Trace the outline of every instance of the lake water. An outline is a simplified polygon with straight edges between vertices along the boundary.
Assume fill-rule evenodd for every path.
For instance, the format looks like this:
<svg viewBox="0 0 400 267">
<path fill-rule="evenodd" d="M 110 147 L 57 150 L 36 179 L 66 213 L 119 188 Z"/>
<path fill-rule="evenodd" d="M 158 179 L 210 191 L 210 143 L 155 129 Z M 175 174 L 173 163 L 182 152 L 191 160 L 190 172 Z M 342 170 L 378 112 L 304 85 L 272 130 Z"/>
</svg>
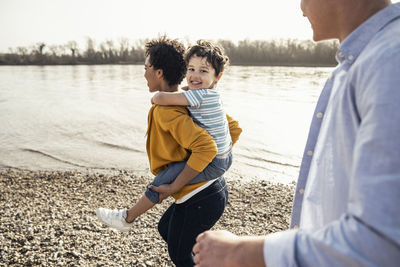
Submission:
<svg viewBox="0 0 400 267">
<path fill-rule="evenodd" d="M 149 173 L 145 145 L 145 134 L 151 95 L 148 90 L 144 76 L 144 67 L 139 65 L 97 65 L 93 66 L 0 66 L 0 167 L 9 167 L 33 170 L 58 170 L 86 168 L 100 170 L 128 169 L 142 174 Z M 240 122 L 243 132 L 239 141 L 234 148 L 234 163 L 228 175 L 241 179 L 264 179 L 285 183 L 296 180 L 312 114 L 321 89 L 332 68 L 286 67 L 253 67 L 231 66 L 224 74 L 218 86 L 227 112 Z"/>
</svg>

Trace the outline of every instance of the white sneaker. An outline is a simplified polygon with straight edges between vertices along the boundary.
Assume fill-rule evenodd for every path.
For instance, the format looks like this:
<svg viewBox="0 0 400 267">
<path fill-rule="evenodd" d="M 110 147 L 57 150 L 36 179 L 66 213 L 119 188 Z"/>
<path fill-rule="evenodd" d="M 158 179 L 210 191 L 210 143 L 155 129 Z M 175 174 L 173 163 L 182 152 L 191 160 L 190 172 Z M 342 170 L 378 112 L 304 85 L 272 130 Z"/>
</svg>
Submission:
<svg viewBox="0 0 400 267">
<path fill-rule="evenodd" d="M 127 213 L 126 209 L 117 210 L 113 210 L 102 208 L 100 208 L 96 210 L 96 214 L 99 220 L 110 227 L 114 228 L 123 232 L 128 232 L 131 228 L 134 222 L 130 223 L 126 223 L 126 214 Z"/>
</svg>

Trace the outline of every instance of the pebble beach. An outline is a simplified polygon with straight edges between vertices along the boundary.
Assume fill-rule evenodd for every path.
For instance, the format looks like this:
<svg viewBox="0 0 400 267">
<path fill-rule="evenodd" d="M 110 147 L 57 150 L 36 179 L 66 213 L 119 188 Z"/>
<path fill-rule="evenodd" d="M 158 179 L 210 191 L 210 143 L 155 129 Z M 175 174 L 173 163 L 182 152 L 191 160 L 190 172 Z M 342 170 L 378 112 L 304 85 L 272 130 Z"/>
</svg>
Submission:
<svg viewBox="0 0 400 267">
<path fill-rule="evenodd" d="M 163 212 L 172 202 L 171 197 L 140 217 L 130 232 L 124 233 L 109 228 L 101 224 L 96 218 L 95 211 L 98 207 L 121 208 L 130 206 L 143 192 L 145 186 L 153 177 L 122 170 L 102 172 L 89 169 L 72 171 L 32 171 L 3 168 L 0 172 L 0 209 L 2 214 L 0 218 L 0 266 L 20 265 L 29 266 L 33 265 L 54 266 L 174 266 L 169 258 L 166 244 L 157 233 L 157 223 Z M 227 177 L 229 192 L 229 202 L 223 215 L 213 229 L 225 229 L 239 235 L 262 235 L 288 229 L 293 198 L 294 184 L 285 185 L 264 181 L 244 181 Z"/>
</svg>

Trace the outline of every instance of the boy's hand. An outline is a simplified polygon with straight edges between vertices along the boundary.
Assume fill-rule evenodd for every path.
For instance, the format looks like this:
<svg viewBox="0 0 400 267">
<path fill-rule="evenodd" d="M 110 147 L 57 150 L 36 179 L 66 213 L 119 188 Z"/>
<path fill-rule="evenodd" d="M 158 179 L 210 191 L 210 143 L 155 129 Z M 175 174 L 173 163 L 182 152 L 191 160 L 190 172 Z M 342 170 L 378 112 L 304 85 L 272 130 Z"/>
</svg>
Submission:
<svg viewBox="0 0 400 267">
<path fill-rule="evenodd" d="M 151 99 L 151 104 L 157 104 L 157 98 L 160 93 L 158 91 L 156 94 L 155 93 Z"/>
<path fill-rule="evenodd" d="M 164 184 L 157 187 L 153 185 L 149 185 L 148 188 L 154 191 L 159 193 L 159 202 L 157 203 L 161 203 L 161 202 L 172 194 L 175 193 L 173 187 L 169 184 Z"/>
</svg>

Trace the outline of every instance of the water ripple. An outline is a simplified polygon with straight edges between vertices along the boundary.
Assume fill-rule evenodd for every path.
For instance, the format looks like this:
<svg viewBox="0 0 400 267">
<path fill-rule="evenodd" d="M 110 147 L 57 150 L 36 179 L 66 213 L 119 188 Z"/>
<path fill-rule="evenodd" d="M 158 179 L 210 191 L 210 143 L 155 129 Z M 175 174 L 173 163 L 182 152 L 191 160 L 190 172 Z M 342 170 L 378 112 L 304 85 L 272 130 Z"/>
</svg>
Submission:
<svg viewBox="0 0 400 267">
<path fill-rule="evenodd" d="M 58 158 L 52 155 L 46 153 L 39 150 L 32 149 L 26 148 L 23 149 L 23 151 L 39 154 L 41 155 L 55 160 L 61 162 L 75 166 L 80 167 L 85 167 L 87 166 L 77 164 L 69 161 Z"/>
<path fill-rule="evenodd" d="M 241 157 L 253 160 L 264 162 L 275 164 L 283 166 L 293 167 L 296 168 L 300 167 L 299 165 L 295 165 L 287 163 L 280 162 L 276 161 L 269 160 L 259 157 L 244 155 L 246 154 L 237 153 L 237 155 L 241 156 Z"/>
<path fill-rule="evenodd" d="M 96 141 L 97 144 L 112 148 L 114 148 L 122 150 L 135 152 L 140 153 L 144 153 L 144 151 L 137 149 L 132 148 L 125 146 L 118 145 L 104 142 L 100 141 Z"/>
</svg>

